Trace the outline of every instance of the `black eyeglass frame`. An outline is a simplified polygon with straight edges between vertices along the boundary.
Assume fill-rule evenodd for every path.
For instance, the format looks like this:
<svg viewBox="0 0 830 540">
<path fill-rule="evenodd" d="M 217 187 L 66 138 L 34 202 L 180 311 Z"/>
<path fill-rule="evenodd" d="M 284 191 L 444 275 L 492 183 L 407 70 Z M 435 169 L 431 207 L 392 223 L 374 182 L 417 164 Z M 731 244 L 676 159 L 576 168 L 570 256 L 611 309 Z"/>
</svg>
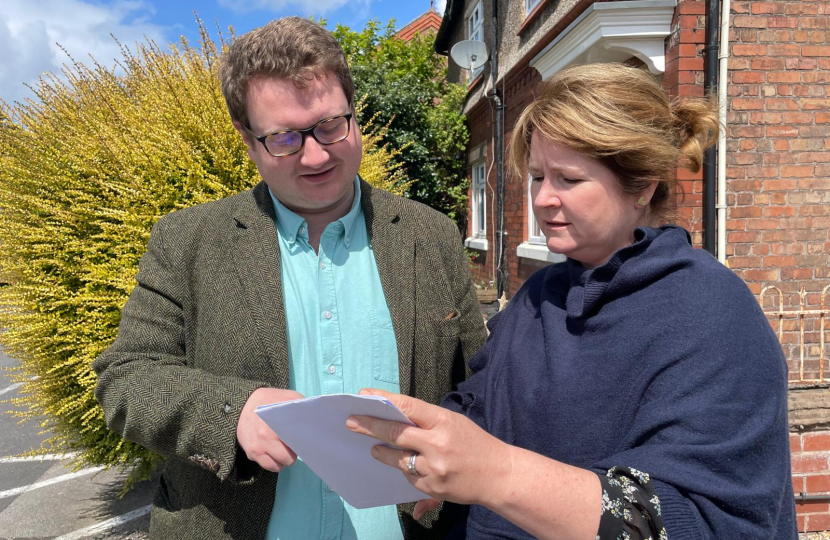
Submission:
<svg viewBox="0 0 830 540">
<path fill-rule="evenodd" d="M 313 137 L 316 142 L 321 145 L 328 146 L 344 140 L 349 136 L 351 128 L 351 120 L 354 114 L 350 112 L 346 114 L 327 118 L 321 120 L 309 128 L 290 130 L 282 130 L 270 133 L 260 136 L 255 135 L 251 129 L 246 126 L 249 132 L 253 135 L 254 139 L 260 142 L 263 146 L 267 153 L 273 157 L 282 157 L 294 154 L 303 148 L 307 134 Z M 270 152 L 265 142 L 267 138 L 276 135 L 286 134 L 284 133 L 298 133 L 301 137 L 301 144 L 296 150 L 287 153 L 276 155 Z M 341 138 L 331 142 L 320 141 L 314 132 L 317 127 L 329 122 L 340 119 L 344 117 L 347 121 L 347 129 L 345 135 Z"/>
</svg>

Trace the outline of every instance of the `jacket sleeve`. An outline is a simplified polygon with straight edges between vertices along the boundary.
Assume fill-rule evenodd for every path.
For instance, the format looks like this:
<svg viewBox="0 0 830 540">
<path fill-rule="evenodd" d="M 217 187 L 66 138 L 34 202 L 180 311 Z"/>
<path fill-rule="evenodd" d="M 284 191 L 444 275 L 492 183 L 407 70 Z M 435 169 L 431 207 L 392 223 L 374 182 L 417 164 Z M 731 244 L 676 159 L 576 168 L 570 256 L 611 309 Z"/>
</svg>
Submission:
<svg viewBox="0 0 830 540">
<path fill-rule="evenodd" d="M 165 251 L 165 230 L 169 220 L 162 218 L 153 229 L 147 251 L 140 261 L 137 284 L 123 309 L 117 339 L 94 362 L 92 366 L 98 377 L 95 394 L 103 409 L 108 427 L 121 436 L 165 457 L 186 460 L 215 474 L 221 479 L 243 481 L 252 479 L 262 470 L 247 459 L 236 443 L 236 427 L 242 407 L 252 392 L 267 383 L 222 376 L 188 366 L 185 348 L 185 329 L 183 309 L 187 289 L 181 272 Z"/>
<path fill-rule="evenodd" d="M 485 343 L 486 334 L 483 317 L 469 267 L 468 259 L 464 251 L 459 232 L 453 223 L 451 234 L 448 235 L 452 241 L 449 247 L 451 255 L 452 273 L 455 277 L 452 281 L 453 293 L 459 307 L 461 352 L 466 370 L 466 376 L 470 375 L 469 362 Z"/>
<path fill-rule="evenodd" d="M 600 475 L 616 466 L 627 467 L 649 476 L 653 482 L 670 540 L 737 538 L 775 539 L 794 538 L 795 532 L 787 418 L 787 367 L 779 344 L 755 301 L 748 292 L 744 295 L 730 295 L 707 311 L 703 306 L 694 306 L 701 324 L 693 330 L 688 328 L 662 336 L 679 344 L 657 369 L 644 372 L 641 389 L 620 389 L 641 396 L 628 402 L 639 402 L 634 422 L 620 451 L 594 465 Z"/>
</svg>

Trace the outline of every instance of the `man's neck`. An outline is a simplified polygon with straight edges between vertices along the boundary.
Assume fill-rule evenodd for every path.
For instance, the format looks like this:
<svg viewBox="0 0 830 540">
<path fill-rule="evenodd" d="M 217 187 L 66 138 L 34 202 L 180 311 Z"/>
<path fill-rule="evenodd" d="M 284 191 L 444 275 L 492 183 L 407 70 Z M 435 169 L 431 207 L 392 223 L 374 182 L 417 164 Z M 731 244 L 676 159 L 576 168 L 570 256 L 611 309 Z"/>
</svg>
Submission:
<svg viewBox="0 0 830 540">
<path fill-rule="evenodd" d="M 305 219 L 307 225 L 309 238 L 309 243 L 316 252 L 318 248 L 321 236 L 327 226 L 331 223 L 347 215 L 351 209 L 355 194 L 354 186 L 352 188 L 350 197 L 346 197 L 334 206 L 316 211 L 299 210 L 288 207 L 288 209 Z"/>
</svg>

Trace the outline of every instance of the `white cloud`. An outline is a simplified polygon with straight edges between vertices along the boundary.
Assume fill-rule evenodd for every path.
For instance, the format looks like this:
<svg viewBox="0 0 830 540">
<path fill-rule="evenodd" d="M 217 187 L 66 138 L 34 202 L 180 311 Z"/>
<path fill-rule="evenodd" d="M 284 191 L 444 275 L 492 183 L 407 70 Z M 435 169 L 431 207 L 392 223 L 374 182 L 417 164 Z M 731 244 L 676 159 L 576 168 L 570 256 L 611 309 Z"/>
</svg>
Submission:
<svg viewBox="0 0 830 540">
<path fill-rule="evenodd" d="M 353 10 L 365 10 L 373 0 L 252 0 L 218 0 L 218 4 L 239 13 L 262 10 L 274 13 L 280 13 L 289 10 L 307 15 L 323 15 L 348 5 Z"/>
<path fill-rule="evenodd" d="M 443 15 L 445 11 L 447 0 L 436 0 L 434 7 L 438 13 L 442 14 Z"/>
<path fill-rule="evenodd" d="M 118 45 L 111 36 L 115 36 L 123 45 L 131 47 L 137 42 L 144 42 L 146 38 L 155 39 L 162 47 L 167 41 L 164 27 L 147 22 L 154 13 L 152 5 L 142 0 L 117 0 L 109 4 L 93 4 L 78 0 L 43 0 L 36 2 L 25 0 L 1 0 L 0 5 L 0 97 L 8 103 L 36 97 L 23 83 L 35 86 L 39 76 L 46 72 L 59 73 L 62 65 L 72 62 L 58 46 L 58 42 L 78 62 L 91 65 L 90 54 L 103 66 L 112 66 L 115 60 L 123 58 Z"/>
</svg>

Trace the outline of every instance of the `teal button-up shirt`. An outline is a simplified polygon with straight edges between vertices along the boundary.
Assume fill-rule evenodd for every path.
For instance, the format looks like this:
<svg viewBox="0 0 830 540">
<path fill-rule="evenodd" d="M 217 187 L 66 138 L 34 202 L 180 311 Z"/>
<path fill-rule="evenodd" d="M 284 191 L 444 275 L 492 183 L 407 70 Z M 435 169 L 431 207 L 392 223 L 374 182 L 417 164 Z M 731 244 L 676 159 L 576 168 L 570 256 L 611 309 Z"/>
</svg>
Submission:
<svg viewBox="0 0 830 540">
<path fill-rule="evenodd" d="M 397 348 L 390 314 L 383 291 L 360 202 L 361 190 L 356 179 L 354 201 L 348 214 L 327 226 L 321 237 L 318 253 L 310 246 L 306 221 L 285 207 L 271 194 L 275 208 L 281 258 L 281 272 L 289 349 L 290 387 L 306 396 L 356 392 L 365 387 L 381 388 L 393 392 L 400 392 Z M 395 505 L 359 510 L 352 507 L 331 490 L 300 460 L 279 474 L 275 504 L 267 531 L 267 540 L 387 540 L 402 539 L 402 531 Z"/>
</svg>

